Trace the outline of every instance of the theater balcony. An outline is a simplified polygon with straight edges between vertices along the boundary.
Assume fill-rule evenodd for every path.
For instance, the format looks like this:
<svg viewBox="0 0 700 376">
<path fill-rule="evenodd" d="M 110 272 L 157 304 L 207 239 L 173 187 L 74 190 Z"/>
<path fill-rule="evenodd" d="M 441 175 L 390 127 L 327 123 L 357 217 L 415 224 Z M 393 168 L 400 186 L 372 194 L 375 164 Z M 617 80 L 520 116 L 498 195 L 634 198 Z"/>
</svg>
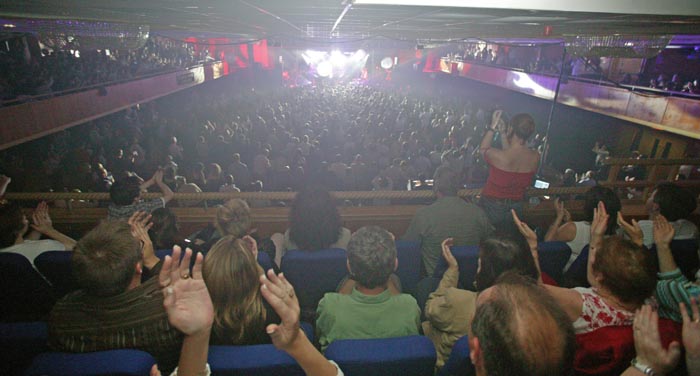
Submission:
<svg viewBox="0 0 700 376">
<path fill-rule="evenodd" d="M 613 85 L 605 81 L 571 77 L 564 77 L 561 83 L 557 103 L 598 113 L 643 125 L 654 129 L 666 131 L 693 138 L 700 139 L 700 96 L 681 93 L 673 93 L 626 85 Z M 547 100 L 553 100 L 556 91 L 558 76 L 525 72 L 521 70 L 490 65 L 477 64 L 472 61 L 460 61 L 444 58 L 440 60 L 440 72 L 487 84 Z"/>
<path fill-rule="evenodd" d="M 20 103 L 0 108 L 0 116 L 3 120 L 0 124 L 0 150 L 91 120 L 143 103 L 207 82 L 215 80 L 228 74 L 223 62 L 213 61 L 183 69 L 178 69 L 129 80 L 84 88 L 78 90 L 51 94 L 29 98 Z"/>
</svg>

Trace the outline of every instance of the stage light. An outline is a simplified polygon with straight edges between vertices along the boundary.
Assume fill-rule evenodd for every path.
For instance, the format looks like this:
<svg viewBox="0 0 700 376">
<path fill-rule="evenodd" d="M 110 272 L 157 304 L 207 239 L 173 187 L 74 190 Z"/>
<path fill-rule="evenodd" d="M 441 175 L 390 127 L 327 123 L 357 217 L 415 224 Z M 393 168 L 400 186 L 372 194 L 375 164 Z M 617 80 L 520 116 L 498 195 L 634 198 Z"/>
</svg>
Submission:
<svg viewBox="0 0 700 376">
<path fill-rule="evenodd" d="M 326 54 L 327 53 L 320 51 L 308 50 L 302 53 L 302 57 L 307 64 L 312 64 L 317 63 L 323 59 Z"/>
<path fill-rule="evenodd" d="M 330 59 L 330 63 L 334 66 L 338 67 L 342 67 L 346 62 L 347 59 L 345 55 L 338 50 L 335 50 L 331 52 Z"/>
<path fill-rule="evenodd" d="M 333 66 L 330 61 L 322 61 L 316 67 L 318 75 L 322 77 L 330 77 L 332 74 L 333 70 Z"/>
<path fill-rule="evenodd" d="M 381 60 L 380 65 L 382 68 L 387 70 L 392 68 L 394 64 L 393 59 L 390 57 L 386 57 Z"/>
<path fill-rule="evenodd" d="M 364 50 L 360 49 L 358 50 L 357 50 L 353 56 L 354 59 L 358 61 L 362 61 L 367 55 L 367 54 Z"/>
</svg>

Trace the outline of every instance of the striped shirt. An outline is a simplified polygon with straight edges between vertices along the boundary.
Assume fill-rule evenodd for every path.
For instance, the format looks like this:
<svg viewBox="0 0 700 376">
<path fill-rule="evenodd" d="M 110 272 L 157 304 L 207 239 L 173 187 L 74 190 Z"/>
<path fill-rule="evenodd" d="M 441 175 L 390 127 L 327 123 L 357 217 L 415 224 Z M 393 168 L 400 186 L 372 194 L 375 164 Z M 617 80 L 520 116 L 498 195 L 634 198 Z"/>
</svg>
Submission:
<svg viewBox="0 0 700 376">
<path fill-rule="evenodd" d="M 690 313 L 691 306 L 690 300 L 691 296 L 696 298 L 700 297 L 700 285 L 690 282 L 681 272 L 678 268 L 672 271 L 663 273 L 658 273 L 659 280 L 656 289 L 656 296 L 659 303 L 659 313 L 661 317 L 667 318 L 678 322 L 682 322 L 682 317 L 680 312 L 679 303 L 683 301 Z"/>
<path fill-rule="evenodd" d="M 178 362 L 183 336 L 178 330 L 170 326 L 163 304 L 163 297 L 156 277 L 133 289 L 113 297 L 92 297 L 81 290 L 69 294 L 56 303 L 49 317 L 49 345 L 52 350 L 78 353 L 120 349 L 135 349 L 148 352 L 157 360 L 159 367 L 164 374 L 168 374 L 174 369 Z"/>
</svg>

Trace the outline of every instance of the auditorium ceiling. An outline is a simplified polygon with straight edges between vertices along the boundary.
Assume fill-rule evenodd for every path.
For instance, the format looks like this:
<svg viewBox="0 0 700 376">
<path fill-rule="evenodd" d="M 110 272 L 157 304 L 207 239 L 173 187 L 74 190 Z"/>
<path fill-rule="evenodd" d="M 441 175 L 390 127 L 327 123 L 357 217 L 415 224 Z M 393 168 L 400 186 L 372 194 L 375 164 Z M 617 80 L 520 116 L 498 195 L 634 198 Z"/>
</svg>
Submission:
<svg viewBox="0 0 700 376">
<path fill-rule="evenodd" d="M 700 34 L 700 0 L 637 1 L 633 0 L 589 0 L 543 1 L 492 0 L 484 3 L 501 9 L 453 7 L 361 4 L 359 0 L 349 5 L 350 0 L 133 0 L 1 0 L 0 15 L 5 21 L 0 26 L 6 31 L 13 18 L 25 19 L 31 18 L 96 21 L 149 25 L 151 31 L 197 33 L 204 35 L 222 35 L 244 39 L 264 38 L 281 41 L 300 40 L 330 41 L 381 38 L 422 43 L 460 40 L 470 38 L 556 38 L 579 35 L 601 35 Z M 437 0 L 430 4 L 445 3 Z M 465 0 L 458 5 L 470 3 Z"/>
</svg>

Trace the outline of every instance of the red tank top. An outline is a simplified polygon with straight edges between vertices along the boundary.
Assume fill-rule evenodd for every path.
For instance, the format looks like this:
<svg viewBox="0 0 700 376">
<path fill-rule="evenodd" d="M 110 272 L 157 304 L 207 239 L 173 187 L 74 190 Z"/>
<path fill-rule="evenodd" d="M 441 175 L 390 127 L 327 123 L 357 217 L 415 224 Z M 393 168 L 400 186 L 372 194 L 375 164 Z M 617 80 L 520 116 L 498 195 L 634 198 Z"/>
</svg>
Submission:
<svg viewBox="0 0 700 376">
<path fill-rule="evenodd" d="M 482 196 L 501 199 L 523 200 L 526 190 L 531 184 L 536 171 L 526 172 L 511 172 L 502 170 L 492 165 L 487 156 L 485 159 L 489 166 L 489 175 L 485 185 L 482 191 Z"/>
</svg>

